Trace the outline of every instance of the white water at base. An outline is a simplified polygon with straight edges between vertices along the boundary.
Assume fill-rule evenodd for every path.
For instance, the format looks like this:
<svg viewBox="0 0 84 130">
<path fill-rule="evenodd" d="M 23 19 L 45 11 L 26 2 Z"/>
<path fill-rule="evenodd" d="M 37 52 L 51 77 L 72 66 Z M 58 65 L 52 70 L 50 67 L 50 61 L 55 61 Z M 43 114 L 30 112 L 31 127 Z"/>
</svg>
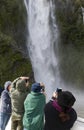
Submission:
<svg viewBox="0 0 84 130">
<path fill-rule="evenodd" d="M 53 23 L 54 23 L 54 17 L 53 13 L 52 0 L 51 2 L 47 0 L 28 0 L 30 1 L 24 0 L 26 8 L 27 8 L 28 18 L 28 28 L 29 34 L 28 39 L 28 43 L 27 45 L 30 57 L 32 64 L 32 66 L 34 73 L 35 80 L 38 82 L 42 82 L 44 83 L 46 87 L 46 91 L 48 94 L 48 98 L 50 98 L 52 94 L 52 93 L 58 85 L 60 81 L 58 69 L 58 63 L 57 58 L 54 53 L 54 42 L 56 41 L 55 45 L 56 44 L 58 44 L 58 28 L 56 24 L 54 24 L 53 25 L 53 28 L 55 28 L 55 35 L 54 37 L 54 32 L 52 32 L 51 28 L 50 30 L 50 26 L 49 22 L 50 16 L 51 16 Z M 56 71 L 57 69 L 56 74 L 53 69 L 54 67 Z"/>
</svg>

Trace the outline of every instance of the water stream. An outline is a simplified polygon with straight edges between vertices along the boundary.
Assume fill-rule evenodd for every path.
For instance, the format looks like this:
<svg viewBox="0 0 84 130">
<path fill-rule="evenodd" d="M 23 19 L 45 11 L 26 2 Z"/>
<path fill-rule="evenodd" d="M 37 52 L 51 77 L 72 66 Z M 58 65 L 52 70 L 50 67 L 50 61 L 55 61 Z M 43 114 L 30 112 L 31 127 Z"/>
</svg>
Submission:
<svg viewBox="0 0 84 130">
<path fill-rule="evenodd" d="M 34 73 L 35 80 L 38 82 L 42 82 L 45 84 L 47 93 L 50 94 L 50 97 L 48 94 L 48 98 L 50 98 L 51 94 L 55 89 L 57 85 L 58 88 L 60 80 L 59 76 L 58 65 L 58 60 L 54 52 L 54 42 L 58 47 L 58 43 L 59 33 L 58 27 L 55 23 L 54 10 L 54 6 L 52 2 L 53 1 L 43 0 L 32 0 L 28 1 L 26 0 L 24 1 L 26 6 L 28 17 L 28 32 L 29 36 L 28 37 L 28 41 L 27 45 L 30 57 L 32 64 L 32 66 Z M 50 24 L 50 20 L 51 18 L 51 23 L 53 24 Z M 56 74 L 54 70 L 54 69 L 56 69 Z"/>
</svg>

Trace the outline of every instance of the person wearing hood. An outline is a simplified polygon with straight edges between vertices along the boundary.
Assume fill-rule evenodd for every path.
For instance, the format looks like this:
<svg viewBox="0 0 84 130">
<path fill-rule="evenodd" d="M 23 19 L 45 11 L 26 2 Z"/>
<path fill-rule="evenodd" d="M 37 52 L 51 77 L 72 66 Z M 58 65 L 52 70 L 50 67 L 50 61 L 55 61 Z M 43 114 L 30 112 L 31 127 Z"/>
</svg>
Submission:
<svg viewBox="0 0 84 130">
<path fill-rule="evenodd" d="M 12 109 L 11 120 L 11 130 L 17 130 L 18 127 L 18 130 L 23 130 L 23 125 L 22 121 L 24 112 L 24 101 L 28 93 L 26 90 L 26 88 L 29 83 L 29 81 L 27 82 L 24 77 L 21 77 L 19 78 L 15 80 L 14 80 L 13 84 L 14 82 L 14 86 L 12 83 L 13 87 L 12 85 L 11 98 Z"/>
<path fill-rule="evenodd" d="M 77 114 L 76 112 L 72 107 L 74 104 L 76 100 L 72 93 L 68 91 L 60 91 L 62 92 L 58 93 L 58 95 L 55 100 L 51 101 L 53 102 L 50 101 L 46 104 L 44 109 L 45 115 L 45 121 L 44 130 L 53 130 L 51 129 L 56 130 L 70 130 L 72 127 L 77 118 Z"/>
<path fill-rule="evenodd" d="M 44 107 L 46 102 L 45 93 L 44 87 L 43 83 L 33 83 L 31 87 L 31 93 L 29 94 L 28 95 L 25 100 L 24 105 L 25 111 L 23 119 L 23 122 L 24 130 L 43 130 L 44 124 Z"/>
<path fill-rule="evenodd" d="M 30 92 L 29 85 L 29 77 L 22 76 L 17 78 L 12 82 L 10 92 L 11 94 L 15 89 L 16 91 L 16 83 L 20 80 L 24 80 L 26 83 L 26 88 L 27 92 Z"/>
<path fill-rule="evenodd" d="M 7 124 L 10 118 L 11 114 L 11 100 L 9 92 L 10 90 L 11 85 L 11 81 L 7 81 L 6 83 L 5 81 L 4 88 L 4 89 L 1 95 L 1 99 L 0 108 L 0 130 L 5 130 Z"/>
</svg>

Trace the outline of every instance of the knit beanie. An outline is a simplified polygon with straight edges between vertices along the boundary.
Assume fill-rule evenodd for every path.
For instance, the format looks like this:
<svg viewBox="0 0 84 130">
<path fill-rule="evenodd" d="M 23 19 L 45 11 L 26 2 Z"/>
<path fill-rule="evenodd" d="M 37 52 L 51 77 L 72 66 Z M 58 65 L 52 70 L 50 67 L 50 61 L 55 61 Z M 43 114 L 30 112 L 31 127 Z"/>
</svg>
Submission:
<svg viewBox="0 0 84 130">
<path fill-rule="evenodd" d="M 41 88 L 40 83 L 33 83 L 31 89 L 31 91 L 36 92 L 41 92 L 42 86 Z"/>
</svg>

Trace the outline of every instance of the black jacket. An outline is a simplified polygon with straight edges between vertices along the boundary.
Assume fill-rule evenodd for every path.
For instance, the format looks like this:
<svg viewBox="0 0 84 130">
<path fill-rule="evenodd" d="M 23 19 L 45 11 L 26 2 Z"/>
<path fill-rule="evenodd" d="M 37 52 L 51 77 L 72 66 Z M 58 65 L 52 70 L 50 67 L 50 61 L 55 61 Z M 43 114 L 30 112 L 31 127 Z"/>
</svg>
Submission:
<svg viewBox="0 0 84 130">
<path fill-rule="evenodd" d="M 45 123 L 44 130 L 70 130 L 70 129 L 73 125 L 77 118 L 77 114 L 75 110 L 72 108 L 71 109 L 68 113 L 70 117 L 70 120 L 63 122 L 61 120 L 59 116 L 59 111 L 55 109 L 52 105 L 52 101 L 51 101 L 47 103 L 44 110 L 45 114 Z"/>
</svg>

